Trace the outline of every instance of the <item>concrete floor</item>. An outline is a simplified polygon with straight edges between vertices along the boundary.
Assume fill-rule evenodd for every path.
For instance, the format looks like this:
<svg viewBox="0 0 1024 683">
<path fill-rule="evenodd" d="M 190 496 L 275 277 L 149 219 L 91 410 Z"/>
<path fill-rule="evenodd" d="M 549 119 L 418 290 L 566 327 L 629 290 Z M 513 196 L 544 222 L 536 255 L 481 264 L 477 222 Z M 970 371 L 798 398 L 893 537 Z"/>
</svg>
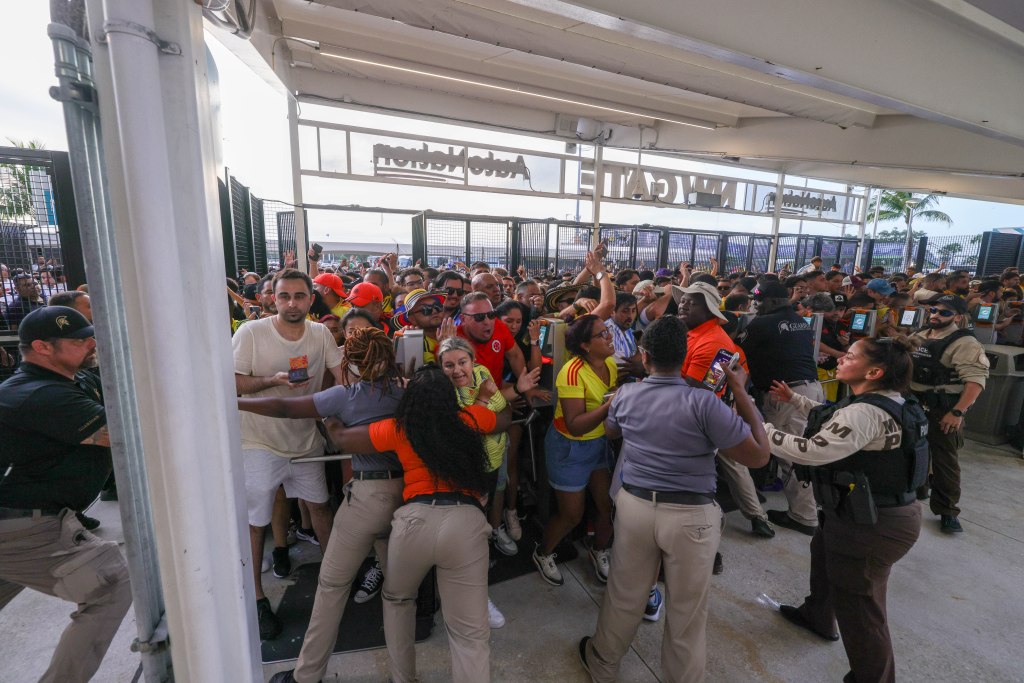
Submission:
<svg viewBox="0 0 1024 683">
<path fill-rule="evenodd" d="M 962 456 L 964 476 L 962 535 L 949 537 L 939 533 L 937 519 L 926 513 L 920 541 L 892 573 L 889 594 L 889 614 L 900 681 L 958 682 L 1024 681 L 1024 657 L 1019 649 L 1019 627 L 1024 620 L 1024 496 L 1024 462 L 1018 454 L 969 442 Z M 773 540 L 756 539 L 741 515 L 731 513 L 722 541 L 726 573 L 714 578 L 708 627 L 708 681 L 760 681 L 805 683 L 839 681 L 848 669 L 842 645 L 823 642 L 791 626 L 757 600 L 762 593 L 782 602 L 799 601 L 807 588 L 808 537 L 781 528 Z M 565 586 L 553 588 L 532 574 L 492 587 L 491 598 L 505 613 L 508 625 L 492 633 L 491 667 L 493 681 L 583 683 L 588 680 L 577 662 L 576 642 L 594 629 L 603 589 L 584 555 L 567 566 Z M 35 681 L 43 670 L 72 607 L 56 599 L 26 590 L 0 613 L 0 683 Z M 621 670 L 621 681 L 641 683 L 660 681 L 660 646 L 663 620 L 655 624 L 644 622 Z M 333 656 L 325 681 L 378 682 L 387 680 L 384 650 Z M 125 683 L 133 681 L 139 658 L 128 650 L 136 629 L 130 612 L 94 681 Z M 429 640 L 417 646 L 419 672 L 423 683 L 450 681 L 449 648 L 440 621 Z M 90 513 L 104 521 L 103 536 L 118 537 L 119 525 L 115 504 L 98 503 Z M 264 586 L 274 602 L 279 599 L 287 583 L 267 573 Z M 293 562 L 318 558 L 318 549 L 302 542 L 293 548 Z M 768 507 L 784 508 L 782 494 L 769 494 Z M 266 677 L 293 664 L 265 666 Z"/>
</svg>

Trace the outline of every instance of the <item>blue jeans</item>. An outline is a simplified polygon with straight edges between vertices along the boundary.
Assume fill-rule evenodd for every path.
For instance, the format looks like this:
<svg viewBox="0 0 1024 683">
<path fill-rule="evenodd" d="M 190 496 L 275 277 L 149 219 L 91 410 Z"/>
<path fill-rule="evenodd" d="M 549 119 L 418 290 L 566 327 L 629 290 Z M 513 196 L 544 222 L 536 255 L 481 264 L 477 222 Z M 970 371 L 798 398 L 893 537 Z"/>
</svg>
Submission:
<svg viewBox="0 0 1024 683">
<path fill-rule="evenodd" d="M 548 430 L 544 441 L 546 462 L 549 482 L 552 488 L 560 491 L 577 492 L 585 489 L 591 473 L 596 470 L 610 467 L 610 456 L 606 436 L 601 436 L 593 439 L 583 440 L 568 439 L 553 426 Z"/>
</svg>

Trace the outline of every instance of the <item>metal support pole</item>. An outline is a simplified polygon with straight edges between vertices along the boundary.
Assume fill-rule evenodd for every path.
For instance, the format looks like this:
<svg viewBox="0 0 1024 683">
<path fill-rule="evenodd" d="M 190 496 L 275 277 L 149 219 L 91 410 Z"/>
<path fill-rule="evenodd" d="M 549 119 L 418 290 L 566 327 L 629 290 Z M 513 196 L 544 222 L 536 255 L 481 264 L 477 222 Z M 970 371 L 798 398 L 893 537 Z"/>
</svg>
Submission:
<svg viewBox="0 0 1024 683">
<path fill-rule="evenodd" d="M 213 123 L 210 110 L 202 8 L 195 3 L 154 0 L 87 0 L 99 106 L 105 136 L 103 142 L 124 310 L 145 459 L 174 677 L 183 681 L 262 681 L 232 358 L 223 298 L 209 295 L 224 288 L 223 243 L 216 192 Z M 176 296 L 167 297 L 167 283 L 174 283 Z"/>
<path fill-rule="evenodd" d="M 778 179 L 775 192 L 775 200 L 773 209 L 772 228 L 772 239 L 769 251 L 768 262 L 768 272 L 775 272 L 780 235 L 782 197 L 784 190 L 785 174 L 780 173 Z"/>
<path fill-rule="evenodd" d="M 97 333 L 108 429 L 111 435 L 113 461 L 125 544 L 124 551 L 129 570 L 137 632 L 134 648 L 140 652 L 145 682 L 154 683 L 172 680 L 171 663 L 165 635 L 161 638 L 157 633 L 164 616 L 164 600 L 161 585 L 135 385 L 135 373 L 131 357 L 128 323 L 125 315 L 122 284 L 118 268 L 117 245 L 110 213 L 98 110 L 95 100 L 91 48 L 80 32 L 84 30 L 84 2 L 79 1 L 76 8 L 66 2 L 52 2 L 48 33 L 53 43 L 59 85 L 51 89 L 51 95 L 63 103 L 75 199 Z"/>
<path fill-rule="evenodd" d="M 878 193 L 876 199 L 871 239 L 876 239 L 880 208 L 881 200 L 883 192 L 882 188 L 878 188 Z"/>
<path fill-rule="evenodd" d="M 866 188 L 865 194 L 858 221 L 858 246 L 854 260 L 854 264 L 859 264 L 863 252 L 866 228 L 866 220 L 869 201 L 867 200 L 870 196 L 872 188 Z M 876 222 L 877 220 L 877 210 L 876 212 Z"/>
<path fill-rule="evenodd" d="M 604 185 L 603 170 L 603 145 L 598 142 L 595 146 L 594 179 L 592 202 L 593 229 L 591 243 L 591 249 L 596 248 L 600 240 L 600 219 L 601 199 Z"/>
<path fill-rule="evenodd" d="M 290 93 L 287 99 L 292 172 L 293 198 L 295 218 L 296 240 L 296 257 L 298 264 L 298 270 L 309 272 L 307 227 L 303 199 L 300 152 L 298 128 L 298 108 L 296 99 Z M 316 273 L 310 275 L 315 278 Z"/>
</svg>

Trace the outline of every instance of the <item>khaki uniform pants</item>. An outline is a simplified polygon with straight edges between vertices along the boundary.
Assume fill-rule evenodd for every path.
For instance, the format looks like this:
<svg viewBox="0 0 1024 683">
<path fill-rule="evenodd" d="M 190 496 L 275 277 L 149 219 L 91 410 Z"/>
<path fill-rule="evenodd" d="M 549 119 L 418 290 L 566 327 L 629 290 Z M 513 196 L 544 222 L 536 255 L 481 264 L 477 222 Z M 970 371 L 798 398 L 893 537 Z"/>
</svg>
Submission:
<svg viewBox="0 0 1024 683">
<path fill-rule="evenodd" d="M 666 620 L 661 655 L 664 682 L 669 683 L 690 683 L 704 680 L 706 659 L 706 624 L 713 563 L 720 542 L 722 513 L 717 504 L 685 505 L 649 502 L 636 497 L 623 489 L 616 494 L 615 543 L 612 548 L 611 570 L 594 637 L 589 642 L 585 656 L 595 683 L 615 682 L 621 659 L 630 647 L 645 610 L 652 580 L 662 563 L 665 575 Z"/>
<path fill-rule="evenodd" d="M 48 668 L 40 679 L 40 683 L 86 683 L 95 674 L 131 603 L 131 594 L 127 567 L 116 543 L 101 540 L 84 529 L 71 511 L 65 510 L 58 516 L 0 521 L 0 609 L 25 587 L 78 604 L 71 616 L 71 622 L 63 631 Z"/>
<path fill-rule="evenodd" d="M 809 526 L 817 526 L 817 505 L 809 482 L 800 482 L 793 472 L 792 463 L 777 455 L 780 473 L 783 484 L 783 490 L 788 502 L 788 515 L 797 522 Z M 807 426 L 807 419 L 799 413 L 791 403 L 779 401 L 770 394 L 766 394 L 764 401 L 764 420 L 773 424 L 778 430 L 802 437 Z M 793 391 L 819 403 L 824 400 L 824 393 L 820 382 L 815 381 L 811 383 L 792 387 Z"/>
<path fill-rule="evenodd" d="M 732 497 L 745 519 L 764 518 L 765 514 L 757 495 L 755 486 L 748 468 L 718 453 L 718 460 L 721 465 L 722 471 Z"/>
<path fill-rule="evenodd" d="M 490 682 L 489 661 L 489 642 L 490 632 L 487 603 L 490 525 L 482 511 L 472 504 L 438 505 L 411 503 L 399 508 L 394 515 L 388 551 L 389 565 L 382 591 L 384 604 L 383 617 L 391 680 L 395 683 L 413 683 L 417 680 L 414 649 L 416 601 L 420 584 L 433 565 L 437 567 L 437 579 L 452 661 L 452 680 L 456 683 L 486 683 Z M 651 572 L 647 572 L 645 591 L 649 591 Z"/>
<path fill-rule="evenodd" d="M 819 631 L 833 633 L 837 621 L 852 672 L 843 679 L 848 682 L 895 683 L 895 666 L 891 638 L 887 623 L 887 584 L 892 565 L 902 558 L 916 542 L 921 529 L 921 506 L 915 502 L 905 506 L 878 509 L 878 522 L 871 527 L 833 518 L 826 519 L 818 528 L 810 544 L 811 555 L 810 594 L 799 608 L 803 616 Z"/>
<path fill-rule="evenodd" d="M 329 543 L 323 559 L 318 580 L 318 586 L 308 627 L 293 676 L 298 683 L 319 682 L 323 677 L 337 638 L 339 628 L 353 583 L 362 564 L 371 548 L 375 548 L 377 557 L 387 577 L 388 537 L 394 512 L 402 505 L 403 478 L 385 480 L 353 480 L 345 486 L 345 499 L 335 516 Z"/>
</svg>

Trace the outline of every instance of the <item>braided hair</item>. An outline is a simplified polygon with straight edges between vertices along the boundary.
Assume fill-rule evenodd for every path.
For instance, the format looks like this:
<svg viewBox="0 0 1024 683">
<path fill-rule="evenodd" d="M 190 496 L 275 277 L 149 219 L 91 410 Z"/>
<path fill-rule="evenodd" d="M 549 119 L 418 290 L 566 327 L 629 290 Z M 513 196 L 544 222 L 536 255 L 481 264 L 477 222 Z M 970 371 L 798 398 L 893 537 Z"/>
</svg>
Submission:
<svg viewBox="0 0 1024 683">
<path fill-rule="evenodd" d="M 362 380 L 373 383 L 398 377 L 399 373 L 395 361 L 395 355 L 392 342 L 383 331 L 373 327 L 354 330 L 345 340 L 344 351 L 345 377 L 356 376 Z"/>
<path fill-rule="evenodd" d="M 399 428 L 409 441 L 413 449 L 433 476 L 435 483 L 443 481 L 456 488 L 482 493 L 489 488 L 485 471 L 486 455 L 481 434 L 463 420 L 453 384 L 436 365 L 430 364 L 420 369 L 410 382 L 396 409 L 395 418 Z"/>
</svg>

